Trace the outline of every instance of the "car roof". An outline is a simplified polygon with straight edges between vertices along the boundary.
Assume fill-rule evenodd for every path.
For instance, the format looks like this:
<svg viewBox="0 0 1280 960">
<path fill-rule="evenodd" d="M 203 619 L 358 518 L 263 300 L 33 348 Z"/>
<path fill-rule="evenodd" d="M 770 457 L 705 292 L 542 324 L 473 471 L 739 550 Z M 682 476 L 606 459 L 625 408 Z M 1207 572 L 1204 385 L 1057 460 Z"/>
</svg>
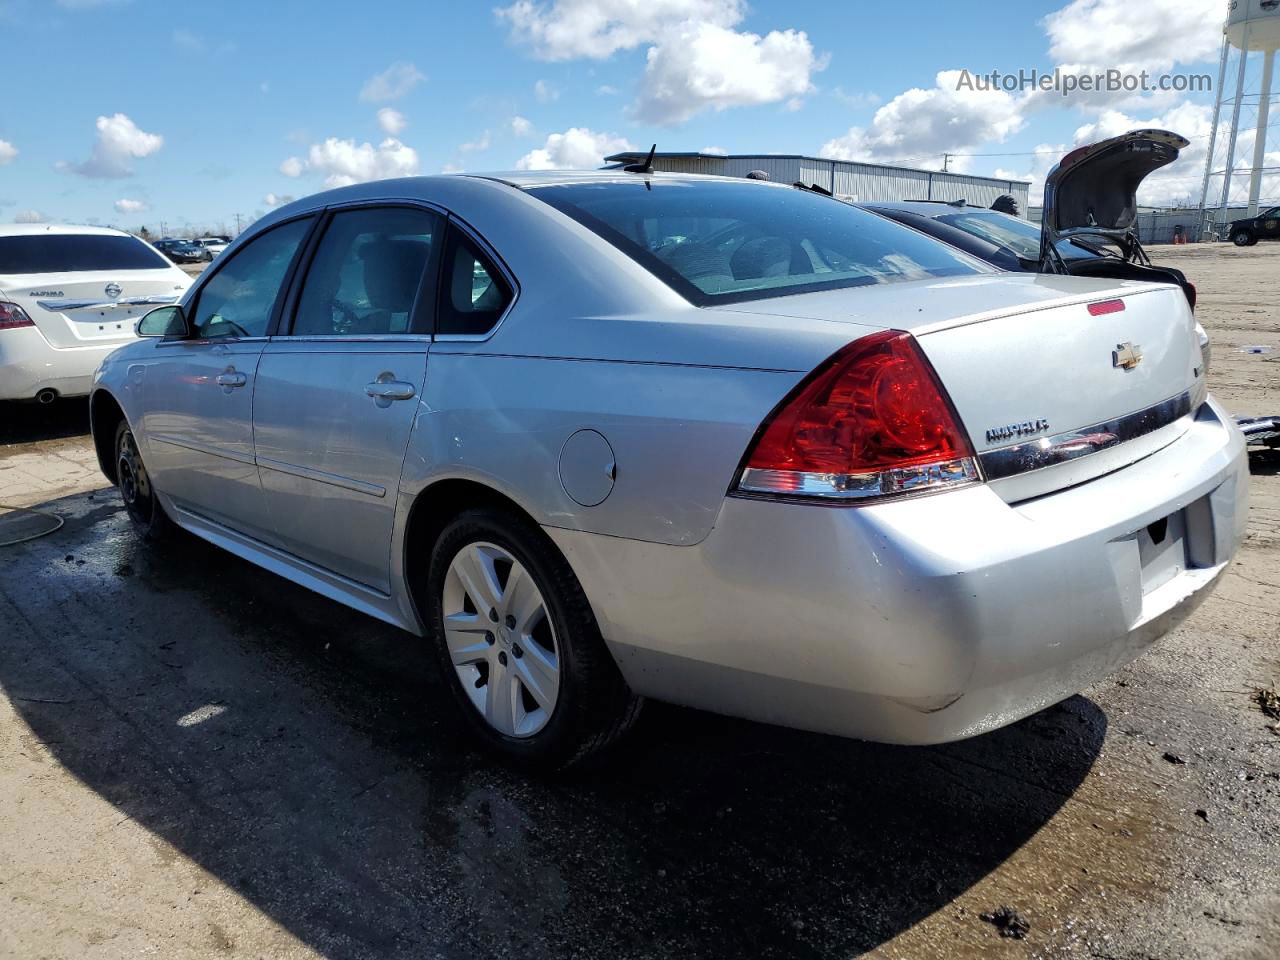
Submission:
<svg viewBox="0 0 1280 960">
<path fill-rule="evenodd" d="M 54 224 L 18 224 L 0 224 L 0 236 L 57 235 L 86 235 L 131 236 L 125 232 L 111 228 L 88 225 Z"/>
<path fill-rule="evenodd" d="M 523 189 L 544 186 L 587 183 L 634 182 L 639 177 L 655 180 L 678 182 L 718 182 L 747 183 L 755 185 L 792 186 L 791 184 L 782 184 L 740 178 L 677 172 L 666 172 L 654 171 L 643 174 L 625 171 L 620 168 L 601 170 L 560 170 L 516 171 L 464 174 L 469 177 L 493 180 Z"/>
</svg>

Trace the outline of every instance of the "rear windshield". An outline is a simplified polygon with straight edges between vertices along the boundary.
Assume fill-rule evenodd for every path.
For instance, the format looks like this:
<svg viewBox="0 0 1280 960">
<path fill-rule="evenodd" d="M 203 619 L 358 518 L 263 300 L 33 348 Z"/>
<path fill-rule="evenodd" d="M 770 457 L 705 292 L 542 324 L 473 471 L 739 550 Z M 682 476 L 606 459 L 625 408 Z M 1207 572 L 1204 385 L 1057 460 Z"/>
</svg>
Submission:
<svg viewBox="0 0 1280 960">
<path fill-rule="evenodd" d="M 115 271 L 166 268 L 169 263 L 137 239 L 129 236 L 48 234 L 40 235 L 0 237 L 0 274 L 12 275 L 111 270 Z"/>
<path fill-rule="evenodd" d="M 998 212 L 976 211 L 937 217 L 940 221 L 1012 252 L 1023 260 L 1038 261 L 1040 255 L 1041 227 L 1023 219 Z M 1064 259 L 1092 259 L 1099 255 L 1063 240 L 1057 246 Z"/>
<path fill-rule="evenodd" d="M 990 267 L 947 245 L 845 203 L 797 189 L 751 183 L 646 180 L 533 187 L 528 192 L 574 218 L 617 247 L 696 304 L 724 303 L 829 289 L 990 272 Z"/>
</svg>

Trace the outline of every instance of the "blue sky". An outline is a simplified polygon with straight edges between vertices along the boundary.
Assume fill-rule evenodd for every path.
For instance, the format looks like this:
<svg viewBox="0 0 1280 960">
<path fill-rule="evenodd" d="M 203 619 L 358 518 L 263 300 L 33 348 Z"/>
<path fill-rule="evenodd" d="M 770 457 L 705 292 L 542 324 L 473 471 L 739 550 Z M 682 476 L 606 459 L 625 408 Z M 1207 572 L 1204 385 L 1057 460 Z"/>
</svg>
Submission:
<svg viewBox="0 0 1280 960">
<path fill-rule="evenodd" d="M 621 145 L 835 155 L 939 167 L 944 153 L 1014 155 L 955 157 L 951 168 L 1036 178 L 1073 142 L 1113 134 L 1139 122 L 1164 121 L 1202 143 L 1207 137 L 1212 94 L 1087 95 L 1067 99 L 1014 92 L 956 94 L 953 70 L 1010 72 L 1066 64 L 1216 75 L 1221 0 L 1077 0 L 1058 2 L 781 3 L 770 0 L 517 0 L 497 3 L 271 2 L 178 5 L 151 0 L 0 0 L 0 34 L 5 41 L 3 93 L 0 97 L 0 222 L 17 218 L 210 228 L 259 215 L 280 199 L 376 176 L 591 163 Z M 1165 195 L 1198 194 L 1204 148 L 1194 145 L 1164 180 Z"/>
</svg>

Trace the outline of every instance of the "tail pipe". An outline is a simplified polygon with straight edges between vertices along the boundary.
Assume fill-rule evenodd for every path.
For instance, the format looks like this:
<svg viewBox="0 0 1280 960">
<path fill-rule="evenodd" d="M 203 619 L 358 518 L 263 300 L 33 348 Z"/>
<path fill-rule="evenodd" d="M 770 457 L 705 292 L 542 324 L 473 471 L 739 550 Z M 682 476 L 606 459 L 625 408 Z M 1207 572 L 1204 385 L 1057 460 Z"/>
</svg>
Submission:
<svg viewBox="0 0 1280 960">
<path fill-rule="evenodd" d="M 47 405 L 51 404 L 56 400 L 58 395 L 56 391 L 51 388 L 46 388 L 39 391 L 36 395 L 36 401 L 42 405 Z"/>
</svg>

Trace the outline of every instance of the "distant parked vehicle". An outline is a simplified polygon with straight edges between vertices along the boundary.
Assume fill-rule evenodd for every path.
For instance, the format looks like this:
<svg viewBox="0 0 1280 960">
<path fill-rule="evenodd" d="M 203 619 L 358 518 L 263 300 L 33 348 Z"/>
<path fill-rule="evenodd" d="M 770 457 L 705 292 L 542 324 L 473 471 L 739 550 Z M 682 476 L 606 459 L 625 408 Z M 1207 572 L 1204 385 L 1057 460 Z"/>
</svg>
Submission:
<svg viewBox="0 0 1280 960">
<path fill-rule="evenodd" d="M 194 242 L 202 247 L 210 253 L 210 258 L 214 257 L 224 251 L 229 244 L 229 239 L 218 236 L 209 236 L 196 239 Z"/>
<path fill-rule="evenodd" d="M 205 262 L 212 261 L 213 253 L 203 246 L 193 241 L 173 239 L 165 239 L 157 242 L 154 246 L 175 263 L 184 263 Z"/>
<path fill-rule="evenodd" d="M 95 369 L 106 355 L 123 344 L 135 340 L 135 321 L 154 306 L 173 303 L 186 291 L 192 281 L 142 240 L 116 230 L 89 226 L 12 225 L 0 225 L 0 400 L 37 400 L 47 403 L 59 397 L 88 395 Z"/>
<path fill-rule="evenodd" d="M 1264 211 L 1255 217 L 1234 221 L 1228 227 L 1228 237 L 1237 246 L 1251 246 L 1264 239 L 1271 240 L 1280 239 L 1280 205 Z"/>
</svg>

